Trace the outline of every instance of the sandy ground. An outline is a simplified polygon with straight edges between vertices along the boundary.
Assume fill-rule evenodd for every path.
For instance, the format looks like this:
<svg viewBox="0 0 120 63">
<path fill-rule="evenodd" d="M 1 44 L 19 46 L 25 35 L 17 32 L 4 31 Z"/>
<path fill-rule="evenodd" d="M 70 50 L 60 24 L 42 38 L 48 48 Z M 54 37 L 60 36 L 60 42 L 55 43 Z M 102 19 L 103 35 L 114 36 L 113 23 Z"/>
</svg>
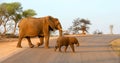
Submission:
<svg viewBox="0 0 120 63">
<path fill-rule="evenodd" d="M 16 38 L 8 38 L 10 39 L 5 38 L 1 38 L 0 41 L 0 61 L 2 61 L 11 56 L 16 54 L 21 51 L 22 51 L 27 48 L 29 48 L 28 43 L 29 42 L 25 39 L 22 40 L 22 44 L 23 48 L 17 48 L 16 46 L 18 39 Z M 32 42 L 34 45 L 38 42 L 33 42 L 35 41 L 39 41 L 39 39 L 37 38 L 32 38 Z M 50 37 L 50 39 L 55 39 L 57 37 Z M 24 43 L 23 44 L 23 42 L 24 42 Z"/>
</svg>

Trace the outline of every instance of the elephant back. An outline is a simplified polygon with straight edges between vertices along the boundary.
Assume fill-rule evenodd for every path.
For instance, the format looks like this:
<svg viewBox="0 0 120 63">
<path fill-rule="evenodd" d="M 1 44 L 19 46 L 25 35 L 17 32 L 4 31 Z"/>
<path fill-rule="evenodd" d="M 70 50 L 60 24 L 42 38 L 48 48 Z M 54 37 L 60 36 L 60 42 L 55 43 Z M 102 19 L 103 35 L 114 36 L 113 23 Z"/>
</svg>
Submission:
<svg viewBox="0 0 120 63">
<path fill-rule="evenodd" d="M 59 37 L 57 40 L 57 44 L 62 45 L 60 46 L 67 45 L 69 44 L 69 40 L 68 37 Z"/>
<path fill-rule="evenodd" d="M 23 18 L 20 22 L 18 26 L 19 26 L 19 34 L 25 36 L 39 36 L 37 35 L 41 33 L 42 36 L 43 34 L 43 23 L 42 19 L 28 18 Z"/>
<path fill-rule="evenodd" d="M 69 42 L 74 44 L 78 43 L 78 40 L 74 37 L 69 37 Z"/>
</svg>

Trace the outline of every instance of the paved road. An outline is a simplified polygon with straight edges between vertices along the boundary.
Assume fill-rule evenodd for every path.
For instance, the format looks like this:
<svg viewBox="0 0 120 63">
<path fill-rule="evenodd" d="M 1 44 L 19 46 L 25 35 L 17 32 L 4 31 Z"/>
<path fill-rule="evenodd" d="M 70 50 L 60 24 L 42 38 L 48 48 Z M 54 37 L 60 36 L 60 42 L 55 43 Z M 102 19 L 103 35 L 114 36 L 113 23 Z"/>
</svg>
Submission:
<svg viewBox="0 0 120 63">
<path fill-rule="evenodd" d="M 48 49 L 44 49 L 43 46 L 42 46 L 38 48 L 27 48 L 24 50 L 12 56 L 1 62 L 2 63 L 120 63 L 120 59 L 111 48 L 108 44 L 113 40 L 117 38 L 120 38 L 120 35 L 108 35 L 110 36 L 103 35 L 105 36 L 95 35 L 97 36 L 93 36 L 77 37 L 77 39 L 78 39 L 80 43 L 80 47 L 75 47 L 76 53 L 71 53 L 71 51 L 70 47 L 68 48 L 67 53 L 61 52 L 63 53 L 57 52 L 59 51 L 55 52 L 54 53 L 54 48 L 53 48 L 55 44 L 56 40 L 57 39 L 51 39 L 50 42 L 50 47 L 52 48 Z"/>
</svg>

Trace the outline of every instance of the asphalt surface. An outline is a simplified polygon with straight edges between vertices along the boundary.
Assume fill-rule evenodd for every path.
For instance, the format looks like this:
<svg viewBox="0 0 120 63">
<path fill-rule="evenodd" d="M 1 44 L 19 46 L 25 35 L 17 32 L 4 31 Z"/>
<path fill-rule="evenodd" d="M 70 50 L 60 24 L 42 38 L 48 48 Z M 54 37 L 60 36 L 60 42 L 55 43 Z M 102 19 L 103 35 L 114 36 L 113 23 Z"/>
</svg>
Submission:
<svg viewBox="0 0 120 63">
<path fill-rule="evenodd" d="M 73 53 L 72 52 L 72 51 L 70 47 L 69 46 L 66 53 L 64 52 L 61 53 L 57 51 L 55 53 L 54 48 L 54 47 L 56 40 L 57 39 L 51 39 L 50 42 L 50 48 L 48 49 L 46 49 L 42 46 L 41 46 L 38 48 L 26 48 L 23 50 L 9 57 L 0 63 L 120 63 L 120 58 L 112 49 L 110 45 L 109 47 L 109 43 L 113 40 L 119 38 L 120 38 L 120 35 L 95 35 L 93 36 L 82 36 L 84 37 L 77 36 L 77 38 L 80 44 L 80 46 L 78 47 L 75 46 L 75 51 L 77 52 Z"/>
</svg>

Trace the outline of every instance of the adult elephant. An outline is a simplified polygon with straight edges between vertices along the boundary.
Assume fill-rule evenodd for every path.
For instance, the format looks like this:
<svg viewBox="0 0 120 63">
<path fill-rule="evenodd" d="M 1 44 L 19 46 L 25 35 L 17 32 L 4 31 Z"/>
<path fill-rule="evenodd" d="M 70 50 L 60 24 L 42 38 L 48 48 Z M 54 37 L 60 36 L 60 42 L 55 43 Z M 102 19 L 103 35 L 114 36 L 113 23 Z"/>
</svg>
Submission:
<svg viewBox="0 0 120 63">
<path fill-rule="evenodd" d="M 40 43 L 37 44 L 37 46 L 39 46 L 43 44 L 44 42 L 44 38 L 45 40 L 45 48 L 49 48 L 49 41 L 50 31 L 57 30 L 59 30 L 59 36 L 62 36 L 62 28 L 60 23 L 58 19 L 51 16 L 45 16 L 47 17 L 35 18 L 30 17 L 26 18 L 23 18 L 20 22 L 18 26 L 19 28 L 19 39 L 17 45 L 17 47 L 22 48 L 21 43 L 21 42 L 23 38 L 27 38 L 30 49 L 31 48 L 35 47 L 34 46 L 31 41 L 30 38 L 33 37 L 38 36 L 40 39 Z"/>
</svg>

